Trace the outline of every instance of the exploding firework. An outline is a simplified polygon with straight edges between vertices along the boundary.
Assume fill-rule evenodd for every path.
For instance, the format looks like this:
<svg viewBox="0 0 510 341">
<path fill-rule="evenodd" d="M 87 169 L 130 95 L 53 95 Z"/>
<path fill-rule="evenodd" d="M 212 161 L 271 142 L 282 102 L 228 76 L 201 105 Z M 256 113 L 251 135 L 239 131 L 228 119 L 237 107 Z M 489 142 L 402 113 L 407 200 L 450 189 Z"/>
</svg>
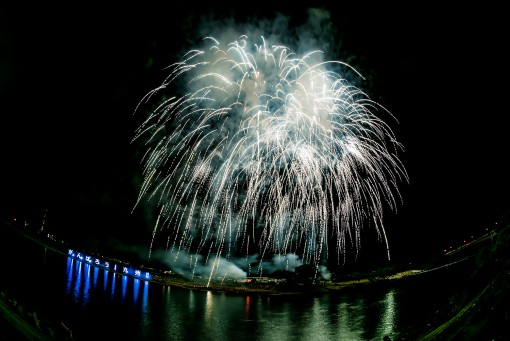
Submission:
<svg viewBox="0 0 510 341">
<path fill-rule="evenodd" d="M 133 140 L 143 139 L 146 149 L 142 162 L 144 179 L 137 202 L 145 198 L 157 202 L 159 214 L 154 227 L 153 238 L 164 231 L 166 247 L 175 251 L 204 256 L 206 262 L 217 263 L 222 259 L 258 253 L 262 259 L 269 254 L 276 255 L 298 254 L 307 264 L 318 264 L 333 252 L 340 259 L 349 244 L 357 251 L 360 246 L 360 231 L 364 221 L 369 221 L 389 251 L 382 221 L 384 205 L 395 208 L 398 181 L 407 180 L 407 175 L 395 152 L 403 146 L 397 142 L 391 129 L 376 113 L 390 113 L 336 71 L 342 68 L 362 78 L 352 67 L 339 61 L 324 61 L 322 51 L 315 50 L 298 57 L 288 46 L 270 44 L 263 36 L 253 43 L 247 36 L 240 36 L 237 40 L 224 43 L 211 37 L 204 38 L 204 47 L 188 51 L 181 61 L 170 66 L 167 77 L 161 85 L 147 94 L 141 104 L 159 99 L 137 130 Z"/>
</svg>

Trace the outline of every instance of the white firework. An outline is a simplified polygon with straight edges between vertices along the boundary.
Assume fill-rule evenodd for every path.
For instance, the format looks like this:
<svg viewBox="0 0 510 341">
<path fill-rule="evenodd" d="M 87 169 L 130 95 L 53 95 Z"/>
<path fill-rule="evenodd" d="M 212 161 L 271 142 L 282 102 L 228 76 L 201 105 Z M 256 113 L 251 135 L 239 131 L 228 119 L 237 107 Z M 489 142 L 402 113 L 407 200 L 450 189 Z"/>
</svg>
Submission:
<svg viewBox="0 0 510 341">
<path fill-rule="evenodd" d="M 225 45 L 212 37 L 204 38 L 204 48 L 189 51 L 180 62 L 170 66 L 168 76 L 162 84 L 144 97 L 144 103 L 157 94 L 161 100 L 137 130 L 134 140 L 144 137 L 147 149 L 142 161 L 144 178 L 137 204 L 144 198 L 157 201 L 160 214 L 152 235 L 167 230 L 168 246 L 175 250 L 212 255 L 217 260 L 251 252 L 256 248 L 263 258 L 266 253 L 281 254 L 295 253 L 301 255 L 305 263 L 317 264 L 327 257 L 333 244 L 337 255 L 345 254 L 347 244 L 360 248 L 360 231 L 365 221 L 369 221 L 389 251 L 382 220 L 384 203 L 395 210 L 398 181 L 407 180 L 407 173 L 395 153 L 403 146 L 397 142 L 391 129 L 375 112 L 390 113 L 334 70 L 341 66 L 355 72 L 349 65 L 336 61 L 322 61 L 322 51 L 316 50 L 298 58 L 287 46 L 269 44 L 262 36 L 255 44 L 245 35 Z"/>
</svg>

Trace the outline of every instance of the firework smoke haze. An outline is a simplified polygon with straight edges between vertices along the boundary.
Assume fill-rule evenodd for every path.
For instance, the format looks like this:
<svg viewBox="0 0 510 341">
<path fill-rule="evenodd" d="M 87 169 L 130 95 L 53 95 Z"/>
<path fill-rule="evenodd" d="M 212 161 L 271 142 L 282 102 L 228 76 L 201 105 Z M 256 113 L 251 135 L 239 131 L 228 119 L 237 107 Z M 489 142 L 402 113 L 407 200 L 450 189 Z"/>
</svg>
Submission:
<svg viewBox="0 0 510 341">
<path fill-rule="evenodd" d="M 399 182 L 408 178 L 396 154 L 401 148 L 390 127 L 380 116 L 392 117 L 386 109 L 371 99 L 349 80 L 352 75 L 362 80 L 363 76 L 344 62 L 327 60 L 323 51 L 307 44 L 329 47 L 334 44 L 319 44 L 317 32 L 321 27 L 330 30 L 327 13 L 311 9 L 308 30 L 294 29 L 300 38 L 292 43 L 277 26 L 289 25 L 283 16 L 242 30 L 234 24 L 207 33 L 197 46 L 184 53 L 182 59 L 167 68 L 167 76 L 161 85 L 146 95 L 137 110 L 153 104 L 146 118 L 136 131 L 135 140 L 143 140 L 147 149 L 142 161 L 144 178 L 137 204 L 144 200 L 157 203 L 159 212 L 152 236 L 163 234 L 166 239 L 166 246 L 177 259 L 180 253 L 203 255 L 194 259 L 210 264 L 211 274 L 218 270 L 221 261 L 258 254 L 260 261 L 272 255 L 299 255 L 304 263 L 319 264 L 333 253 L 340 259 L 349 243 L 357 251 L 360 246 L 360 231 L 365 221 L 369 221 L 381 240 L 388 246 L 383 224 L 383 208 L 386 204 L 395 210 Z"/>
</svg>

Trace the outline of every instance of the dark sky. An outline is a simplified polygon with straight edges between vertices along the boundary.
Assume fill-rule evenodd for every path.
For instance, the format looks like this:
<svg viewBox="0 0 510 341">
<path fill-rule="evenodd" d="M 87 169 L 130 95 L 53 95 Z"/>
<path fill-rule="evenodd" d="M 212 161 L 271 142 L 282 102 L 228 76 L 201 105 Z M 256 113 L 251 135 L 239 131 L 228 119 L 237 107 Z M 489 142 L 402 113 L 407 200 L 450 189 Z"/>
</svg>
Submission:
<svg viewBox="0 0 510 341">
<path fill-rule="evenodd" d="M 275 10 L 292 17 L 291 25 L 300 25 L 307 17 L 306 7 L 253 3 L 250 9 L 229 7 L 220 2 L 203 5 L 193 2 L 192 8 L 180 8 L 147 2 L 130 5 L 49 5 L 0 7 L 0 62 L 1 196 L 4 210 L 28 207 L 44 207 L 55 224 L 75 233 L 103 234 L 109 236 L 139 229 L 144 231 L 137 241 L 148 240 L 147 228 L 140 228 L 143 212 L 130 213 L 139 189 L 135 186 L 140 173 L 139 158 L 130 142 L 138 120 L 132 114 L 138 101 L 161 81 L 163 67 L 177 61 L 173 58 L 191 39 L 203 13 L 214 13 L 215 17 L 232 16 L 238 20 L 273 15 Z M 330 11 L 339 47 L 339 58 L 348 57 L 352 65 L 368 76 L 365 86 L 371 98 L 385 106 L 401 123 L 392 125 L 397 138 L 406 148 L 400 156 L 409 174 L 410 183 L 400 185 L 403 201 L 396 214 L 388 213 L 387 229 L 391 246 L 402 252 L 418 252 L 441 248 L 451 241 L 459 240 L 490 225 L 510 207 L 510 180 L 507 169 L 508 158 L 507 115 L 507 63 L 503 53 L 508 38 L 505 11 L 497 7 L 448 7 L 431 5 L 393 6 L 344 5 L 335 1 L 335 6 L 324 3 L 324 8 Z"/>
</svg>

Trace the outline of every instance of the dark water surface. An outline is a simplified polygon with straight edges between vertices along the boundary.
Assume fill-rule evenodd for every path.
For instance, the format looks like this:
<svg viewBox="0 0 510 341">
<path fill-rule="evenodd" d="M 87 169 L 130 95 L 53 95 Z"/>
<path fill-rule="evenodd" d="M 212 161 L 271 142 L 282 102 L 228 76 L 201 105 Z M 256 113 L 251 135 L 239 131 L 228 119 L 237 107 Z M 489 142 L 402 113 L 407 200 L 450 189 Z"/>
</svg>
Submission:
<svg viewBox="0 0 510 341">
<path fill-rule="evenodd" d="M 36 311 L 42 316 L 71 328 L 75 340 L 320 340 L 382 340 L 386 334 L 393 340 L 403 339 L 412 340 L 441 323 L 435 316 L 445 315 L 445 309 L 449 309 L 449 298 L 454 292 L 437 279 L 427 280 L 413 279 L 412 283 L 401 282 L 390 286 L 376 286 L 345 290 L 317 295 L 288 295 L 230 294 L 191 290 L 165 286 L 116 274 L 52 251 L 34 243 L 21 236 L 13 236 L 14 248 L 4 248 L 0 253 L 4 262 L 2 274 L 1 289 L 11 297 L 16 297 L 25 304 L 26 310 Z M 458 277 L 454 279 L 460 283 L 463 279 Z"/>
</svg>

